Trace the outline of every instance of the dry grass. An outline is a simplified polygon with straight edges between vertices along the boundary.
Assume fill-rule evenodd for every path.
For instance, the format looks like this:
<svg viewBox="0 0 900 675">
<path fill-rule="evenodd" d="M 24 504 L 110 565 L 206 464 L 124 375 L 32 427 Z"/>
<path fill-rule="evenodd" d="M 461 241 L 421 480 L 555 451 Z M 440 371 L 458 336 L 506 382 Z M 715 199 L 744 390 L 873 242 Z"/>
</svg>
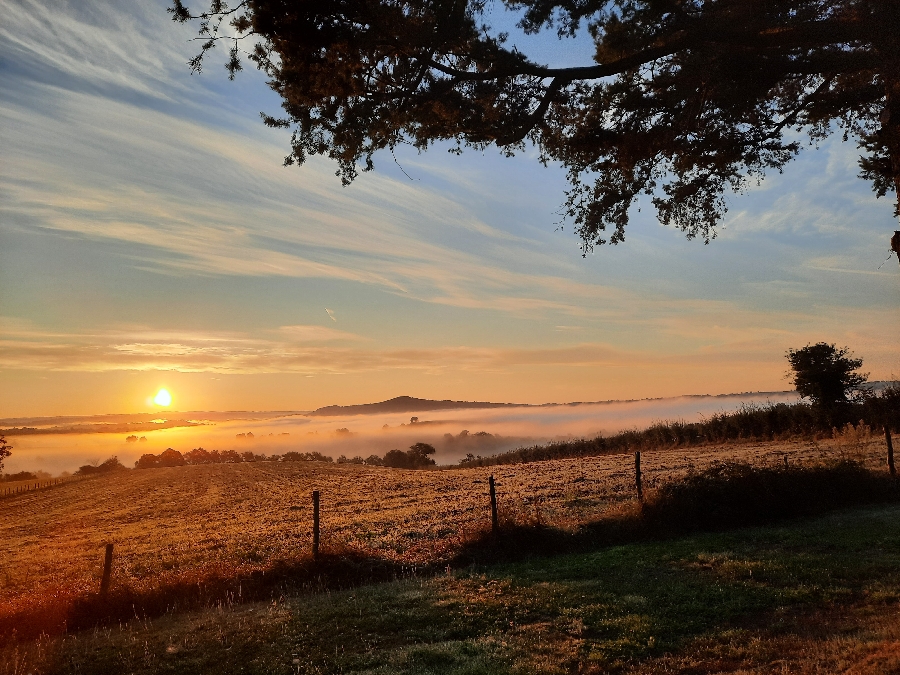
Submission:
<svg viewBox="0 0 900 675">
<path fill-rule="evenodd" d="M 123 472 L 6 498 L 0 516 L 0 621 L 42 605 L 58 608 L 97 591 L 105 542 L 116 543 L 112 585 L 140 594 L 161 586 L 185 588 L 212 578 L 249 579 L 278 567 L 306 564 L 311 546 L 311 490 L 322 491 L 322 550 L 349 553 L 390 563 L 393 571 L 445 564 L 470 540 L 481 535 L 489 525 L 486 477 L 493 472 L 497 479 L 501 515 L 507 524 L 548 524 L 570 530 L 634 499 L 632 457 L 619 455 L 477 469 L 414 471 L 301 462 L 195 466 Z M 646 487 L 674 480 L 718 462 L 740 460 L 756 465 L 814 463 L 841 458 L 857 459 L 874 468 L 883 466 L 883 442 L 855 432 L 828 442 L 760 443 L 642 453 Z"/>
<path fill-rule="evenodd" d="M 0 647 L 0 675 L 63 673 L 173 675 L 201 673 L 274 675 L 357 673 L 363 675 L 556 675 L 618 673 L 622 675 L 792 673 L 883 675 L 897 672 L 900 584 L 900 506 L 892 505 L 842 511 L 772 527 L 703 534 L 667 541 L 646 541 L 566 555 L 532 558 L 509 564 L 465 568 L 446 574 L 239 605 L 227 604 Z"/>
</svg>

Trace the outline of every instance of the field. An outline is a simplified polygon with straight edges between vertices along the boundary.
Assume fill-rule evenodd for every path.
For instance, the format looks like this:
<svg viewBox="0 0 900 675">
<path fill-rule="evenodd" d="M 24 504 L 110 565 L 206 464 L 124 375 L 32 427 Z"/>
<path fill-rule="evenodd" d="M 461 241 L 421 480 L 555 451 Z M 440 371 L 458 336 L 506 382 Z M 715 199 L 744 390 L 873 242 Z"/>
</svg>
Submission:
<svg viewBox="0 0 900 675">
<path fill-rule="evenodd" d="M 241 673 L 288 675 L 338 673 L 425 675 L 552 675 L 622 673 L 638 675 L 735 673 L 883 675 L 900 672 L 900 505 L 843 511 L 782 526 L 694 536 L 665 542 L 644 542 L 516 563 L 462 569 L 426 578 L 410 578 L 340 591 L 273 598 L 267 602 L 234 605 L 226 603 L 200 611 L 180 613 L 0 648 L 0 673 L 90 673 L 94 675 L 122 673 Z"/>
<path fill-rule="evenodd" d="M 413 471 L 308 462 L 194 466 L 126 471 L 5 498 L 0 516 L 0 622 L 44 606 L 57 607 L 97 592 L 105 543 L 114 542 L 113 586 L 146 595 L 158 588 L 196 585 L 212 578 L 246 578 L 309 560 L 311 548 L 311 491 L 322 492 L 322 551 L 384 561 L 396 576 L 448 564 L 468 541 L 482 536 L 490 524 L 486 479 L 492 473 L 496 477 L 501 520 L 504 525 L 542 523 L 569 530 L 634 500 L 633 459 L 629 454 L 477 469 Z M 852 436 L 821 442 L 763 443 L 663 450 L 643 453 L 643 476 L 648 489 L 718 462 L 739 460 L 755 464 L 812 464 L 847 456 L 883 468 L 883 440 Z"/>
</svg>

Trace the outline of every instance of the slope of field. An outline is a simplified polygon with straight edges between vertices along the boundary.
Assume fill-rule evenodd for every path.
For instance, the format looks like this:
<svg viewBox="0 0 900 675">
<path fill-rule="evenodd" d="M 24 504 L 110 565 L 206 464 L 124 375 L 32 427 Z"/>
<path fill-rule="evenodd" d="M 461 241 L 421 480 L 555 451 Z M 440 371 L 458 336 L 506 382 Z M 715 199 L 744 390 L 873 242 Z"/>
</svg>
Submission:
<svg viewBox="0 0 900 675">
<path fill-rule="evenodd" d="M 258 462 L 234 465 L 212 465 L 126 471 L 6 498 L 0 511 L 0 618 L 12 616 L 39 601 L 89 594 L 98 587 L 104 544 L 115 543 L 113 582 L 139 590 L 174 582 L 200 583 L 206 575 L 230 576 L 268 570 L 278 563 L 308 558 L 311 550 L 311 491 L 322 492 L 322 550 L 348 551 L 412 568 L 449 560 L 467 541 L 489 527 L 487 469 L 408 471 L 351 465 Z M 620 455 L 494 467 L 501 518 L 506 523 L 542 523 L 572 529 L 634 498 L 633 457 Z M 876 468 L 884 466 L 882 441 L 856 438 L 823 443 L 769 443 L 644 452 L 642 468 L 647 489 L 720 461 L 740 460 L 759 465 L 788 462 L 808 464 L 850 456 Z"/>
<path fill-rule="evenodd" d="M 395 582 L 242 605 L 229 605 L 121 624 L 102 630 L 0 647 L 0 675 L 74 673 L 101 675 L 124 673 L 303 675 L 339 673 L 415 675 L 556 675 L 613 673 L 651 675 L 670 673 L 751 675 L 779 673 L 881 675 L 900 672 L 900 505 L 840 512 L 779 527 L 700 535 L 672 541 L 636 543 L 602 550 L 450 572 L 425 579 L 408 578 Z"/>
</svg>

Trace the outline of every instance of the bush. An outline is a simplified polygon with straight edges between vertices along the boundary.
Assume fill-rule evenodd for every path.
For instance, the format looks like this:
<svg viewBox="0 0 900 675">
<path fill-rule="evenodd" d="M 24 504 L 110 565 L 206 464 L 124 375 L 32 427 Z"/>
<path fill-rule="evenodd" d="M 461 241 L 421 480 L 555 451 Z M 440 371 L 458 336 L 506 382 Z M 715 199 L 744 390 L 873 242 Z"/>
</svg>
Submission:
<svg viewBox="0 0 900 675">
<path fill-rule="evenodd" d="M 80 467 L 75 473 L 75 475 L 91 475 L 104 474 L 126 469 L 119 461 L 117 456 L 113 456 L 97 466 L 91 465 L 85 465 Z"/>
<path fill-rule="evenodd" d="M 243 460 L 239 454 L 233 450 L 223 450 L 221 453 L 217 450 L 206 450 L 202 448 L 196 448 L 184 454 L 184 461 L 190 464 L 220 464 L 242 462 Z"/>
<path fill-rule="evenodd" d="M 26 471 L 21 471 L 16 473 L 3 475 L 0 480 L 12 482 L 10 481 L 36 480 L 39 477 L 34 473 Z"/>
<path fill-rule="evenodd" d="M 756 467 L 741 463 L 720 464 L 703 472 L 690 475 L 681 481 L 664 485 L 649 496 L 642 509 L 642 517 L 649 524 L 677 532 L 721 530 L 776 522 L 782 519 L 813 515 L 857 504 L 897 501 L 900 495 L 896 481 L 886 474 L 867 470 L 859 464 L 846 461 L 827 466 L 778 468 Z"/>
<path fill-rule="evenodd" d="M 135 469 L 142 469 L 155 468 L 159 466 L 159 456 L 147 453 L 141 456 L 135 463 Z"/>
<path fill-rule="evenodd" d="M 405 452 L 394 448 L 384 455 L 383 465 L 387 467 L 413 469 L 422 468 L 435 465 L 435 461 L 428 456 L 436 452 L 434 447 L 429 444 L 419 442 L 411 446 L 409 450 Z"/>
<path fill-rule="evenodd" d="M 219 461 L 223 463 L 241 463 L 243 460 L 240 454 L 233 450 L 227 450 L 219 452 Z"/>
<path fill-rule="evenodd" d="M 316 461 L 332 463 L 334 459 L 317 452 L 304 452 L 290 451 L 281 456 L 281 461 Z"/>
<path fill-rule="evenodd" d="M 13 446 L 7 444 L 5 437 L 2 435 L 0 435 L 0 472 L 2 472 L 3 466 L 5 459 L 9 457 L 13 448 Z"/>
<path fill-rule="evenodd" d="M 186 460 L 180 452 L 168 447 L 158 458 L 158 466 L 165 467 L 182 466 L 186 464 Z"/>
</svg>

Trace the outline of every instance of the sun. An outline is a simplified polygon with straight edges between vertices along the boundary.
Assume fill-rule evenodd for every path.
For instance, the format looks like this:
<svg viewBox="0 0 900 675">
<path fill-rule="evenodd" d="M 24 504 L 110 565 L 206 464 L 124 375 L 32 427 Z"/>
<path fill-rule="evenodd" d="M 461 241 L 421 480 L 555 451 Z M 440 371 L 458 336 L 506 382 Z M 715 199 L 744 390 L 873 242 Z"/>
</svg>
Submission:
<svg viewBox="0 0 900 675">
<path fill-rule="evenodd" d="M 163 407 L 167 407 L 171 405 L 172 401 L 172 397 L 170 393 L 164 388 L 159 390 L 153 400 L 156 405 Z"/>
</svg>

